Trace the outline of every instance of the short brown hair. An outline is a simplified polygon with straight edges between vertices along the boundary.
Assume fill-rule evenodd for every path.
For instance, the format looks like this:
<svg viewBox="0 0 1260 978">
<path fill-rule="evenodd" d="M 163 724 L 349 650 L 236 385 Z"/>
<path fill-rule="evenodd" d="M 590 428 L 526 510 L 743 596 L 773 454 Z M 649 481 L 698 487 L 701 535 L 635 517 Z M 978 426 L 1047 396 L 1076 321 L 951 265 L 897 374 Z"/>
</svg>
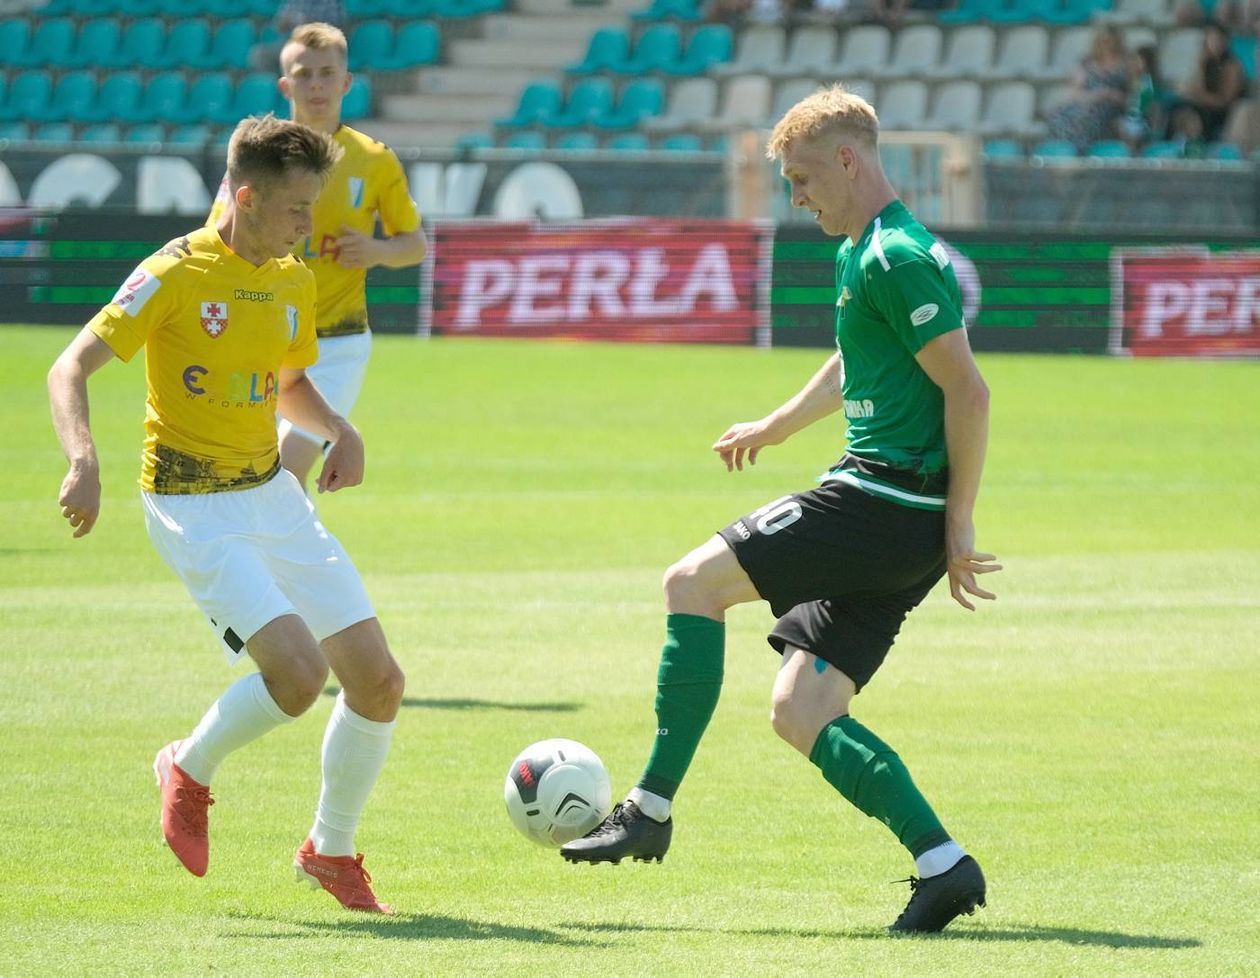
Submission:
<svg viewBox="0 0 1260 978">
<path fill-rule="evenodd" d="M 295 122 L 279 119 L 269 113 L 263 116 L 250 116 L 238 123 L 230 139 L 227 156 L 227 168 L 230 186 L 235 188 L 246 182 L 265 183 L 283 178 L 292 168 L 313 172 L 325 180 L 342 155 L 342 149 L 330 136 Z"/>
<path fill-rule="evenodd" d="M 322 22 L 301 24 L 294 28 L 281 51 L 280 57 L 282 70 L 287 71 L 287 67 L 284 63 L 284 51 L 292 44 L 298 44 L 313 50 L 333 49 L 338 51 L 343 62 L 347 61 L 348 45 L 345 34 L 336 26 Z"/>
<path fill-rule="evenodd" d="M 877 144 L 879 127 L 876 111 L 865 98 L 837 84 L 819 90 L 801 100 L 788 110 L 775 126 L 767 143 L 766 155 L 771 159 L 783 158 L 790 143 L 802 138 L 812 139 L 830 131 L 841 131 L 851 134 L 872 147 Z"/>
</svg>

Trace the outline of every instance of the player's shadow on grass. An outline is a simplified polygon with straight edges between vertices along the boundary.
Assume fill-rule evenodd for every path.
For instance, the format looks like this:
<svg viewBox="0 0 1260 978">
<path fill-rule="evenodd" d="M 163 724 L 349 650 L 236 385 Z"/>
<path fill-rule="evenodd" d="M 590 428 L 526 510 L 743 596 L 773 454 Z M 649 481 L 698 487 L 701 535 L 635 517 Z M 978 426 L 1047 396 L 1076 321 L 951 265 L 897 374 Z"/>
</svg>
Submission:
<svg viewBox="0 0 1260 978">
<path fill-rule="evenodd" d="M 523 702 L 507 702 L 470 698 L 428 698 L 404 697 L 401 704 L 403 708 L 411 708 L 437 710 L 495 710 L 563 713 L 576 711 L 581 708 L 582 704 L 564 701 Z M 339 692 L 338 688 L 332 687 L 324 690 L 324 695 L 335 697 Z"/>
<path fill-rule="evenodd" d="M 387 940 L 510 940 L 524 943 L 577 947 L 595 946 L 595 941 L 542 928 L 513 926 L 434 914 L 416 914 L 402 913 L 387 917 L 376 915 L 337 921 L 318 921 L 255 915 L 231 912 L 230 917 L 241 922 L 250 921 L 269 924 L 285 924 L 287 929 L 267 932 L 240 929 L 223 936 L 258 939 L 299 940 L 309 938 L 313 932 L 340 936 L 360 935 Z"/>
<path fill-rule="evenodd" d="M 1012 927 L 959 928 L 936 934 L 914 936 L 912 940 L 996 941 L 1011 942 L 1054 941 L 1075 945 L 1149 949 L 1188 949 L 1202 946 L 1202 942 L 1194 938 L 1128 934 L 1120 932 L 1042 926 Z M 739 929 L 658 926 L 633 924 L 599 924 L 574 923 L 562 925 L 572 930 L 594 932 L 640 931 L 679 931 L 735 934 L 747 936 L 893 940 L 906 938 L 892 938 L 884 928 L 858 928 L 847 930 L 828 930 L 801 928 L 773 928 Z"/>
</svg>

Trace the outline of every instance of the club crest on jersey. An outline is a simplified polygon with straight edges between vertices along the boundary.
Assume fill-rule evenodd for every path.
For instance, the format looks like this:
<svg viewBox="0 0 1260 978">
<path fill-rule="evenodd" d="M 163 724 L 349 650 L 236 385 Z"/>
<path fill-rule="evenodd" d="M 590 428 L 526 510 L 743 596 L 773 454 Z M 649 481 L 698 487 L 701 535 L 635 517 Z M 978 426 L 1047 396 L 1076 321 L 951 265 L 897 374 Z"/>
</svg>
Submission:
<svg viewBox="0 0 1260 978">
<path fill-rule="evenodd" d="M 846 284 L 842 288 L 836 301 L 836 307 L 840 309 L 841 315 L 843 318 L 847 302 L 854 297 Z"/>
<path fill-rule="evenodd" d="M 363 178 L 357 177 L 349 177 L 348 181 L 351 206 L 356 209 L 362 206 L 364 194 L 365 184 Z"/>
<path fill-rule="evenodd" d="M 286 304 L 285 309 L 286 319 L 289 331 L 289 336 L 290 342 L 295 341 L 298 330 L 298 311 L 296 306 Z"/>
<path fill-rule="evenodd" d="M 201 314 L 200 320 L 203 330 L 212 338 L 216 338 L 222 334 L 228 325 L 228 311 L 226 302 L 215 302 L 202 302 L 200 306 Z"/>
</svg>

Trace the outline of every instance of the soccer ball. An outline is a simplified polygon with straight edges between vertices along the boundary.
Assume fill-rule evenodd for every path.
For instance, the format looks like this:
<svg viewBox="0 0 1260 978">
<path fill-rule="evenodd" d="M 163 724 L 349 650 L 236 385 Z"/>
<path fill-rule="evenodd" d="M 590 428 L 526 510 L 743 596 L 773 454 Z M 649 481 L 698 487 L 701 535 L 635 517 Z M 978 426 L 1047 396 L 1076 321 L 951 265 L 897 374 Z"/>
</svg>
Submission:
<svg viewBox="0 0 1260 978">
<path fill-rule="evenodd" d="M 611 808 L 611 787 L 607 770 L 597 755 L 584 745 L 568 739 L 557 738 L 538 742 L 526 748 L 512 762 L 505 783 L 505 799 L 509 815 L 515 827 L 524 835 L 541 846 L 556 847 L 584 835 L 601 822 Z"/>
</svg>

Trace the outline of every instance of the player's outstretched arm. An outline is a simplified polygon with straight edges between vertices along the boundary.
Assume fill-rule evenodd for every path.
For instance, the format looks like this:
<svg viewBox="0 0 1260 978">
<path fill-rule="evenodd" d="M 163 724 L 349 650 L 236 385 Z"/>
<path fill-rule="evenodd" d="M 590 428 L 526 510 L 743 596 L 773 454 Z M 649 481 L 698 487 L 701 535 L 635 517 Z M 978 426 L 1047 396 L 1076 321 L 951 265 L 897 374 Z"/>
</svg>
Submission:
<svg viewBox="0 0 1260 978">
<path fill-rule="evenodd" d="M 361 233 L 347 226 L 343 226 L 336 242 L 338 263 L 344 267 L 359 268 L 370 268 L 379 265 L 392 268 L 400 268 L 420 264 L 427 254 L 427 240 L 422 229 L 381 239 Z"/>
<path fill-rule="evenodd" d="M 365 464 L 364 446 L 360 435 L 351 423 L 333 410 L 307 376 L 304 370 L 282 369 L 280 375 L 278 405 L 280 413 L 293 424 L 322 437 L 331 443 L 317 482 L 317 492 L 333 491 L 361 484 L 364 478 Z"/>
<path fill-rule="evenodd" d="M 781 443 L 795 433 L 840 409 L 843 405 L 840 356 L 837 352 L 826 362 L 798 394 L 760 421 L 735 423 L 713 444 L 712 449 L 720 456 L 728 471 L 742 470 L 746 458 L 749 465 L 754 465 L 761 448 Z"/>
<path fill-rule="evenodd" d="M 54 428 L 69 465 L 69 470 L 61 485 L 58 500 L 63 515 L 74 530 L 73 536 L 78 539 L 91 531 L 99 517 L 101 492 L 98 458 L 90 430 L 90 417 L 87 378 L 115 357 L 112 349 L 85 326 L 59 356 L 48 373 L 47 380 Z"/>
<path fill-rule="evenodd" d="M 978 494 L 987 446 L 989 409 L 989 391 L 974 360 L 965 329 L 961 328 L 943 334 L 928 342 L 915 358 L 944 395 L 944 424 L 950 476 L 946 505 L 946 551 L 951 595 L 964 609 L 975 610 L 967 595 L 993 601 L 995 595 L 977 585 L 976 576 L 1001 570 L 994 555 L 975 551 L 974 507 Z"/>
</svg>

